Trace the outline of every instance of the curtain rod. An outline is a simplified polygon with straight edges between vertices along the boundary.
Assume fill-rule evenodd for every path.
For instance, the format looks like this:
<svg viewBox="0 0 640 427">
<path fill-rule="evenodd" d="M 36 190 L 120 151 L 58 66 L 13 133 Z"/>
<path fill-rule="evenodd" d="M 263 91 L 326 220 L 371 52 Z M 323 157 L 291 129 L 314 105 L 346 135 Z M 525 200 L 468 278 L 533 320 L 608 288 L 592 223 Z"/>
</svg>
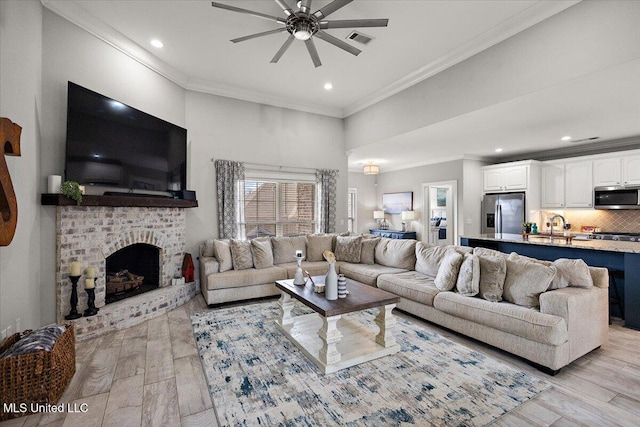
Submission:
<svg viewBox="0 0 640 427">
<path fill-rule="evenodd" d="M 266 169 L 264 170 L 272 171 L 276 170 L 285 172 L 287 171 L 282 169 L 300 170 L 316 172 L 315 171 L 319 170 L 315 168 L 299 167 L 282 166 L 266 164 L 256 163 L 244 162 L 246 167 L 250 169 L 255 169 L 262 170 L 258 168 L 275 168 L 273 169 Z M 211 158 L 211 162 L 215 162 L 217 160 L 223 160 L 221 159 Z M 250 166 L 258 166 L 253 168 Z"/>
</svg>

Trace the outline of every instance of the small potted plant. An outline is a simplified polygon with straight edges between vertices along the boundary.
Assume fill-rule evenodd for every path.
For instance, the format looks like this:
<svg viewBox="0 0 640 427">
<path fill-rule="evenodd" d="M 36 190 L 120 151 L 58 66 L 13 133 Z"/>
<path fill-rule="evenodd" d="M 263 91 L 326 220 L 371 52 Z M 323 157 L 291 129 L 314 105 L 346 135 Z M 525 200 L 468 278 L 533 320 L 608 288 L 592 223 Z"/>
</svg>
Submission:
<svg viewBox="0 0 640 427">
<path fill-rule="evenodd" d="M 76 201 L 77 205 L 81 205 L 82 199 L 82 193 L 80 187 L 78 183 L 73 181 L 66 181 L 62 183 L 60 190 L 63 195 Z"/>
<path fill-rule="evenodd" d="M 522 225 L 522 229 L 524 233 L 531 233 L 532 222 L 523 222 Z"/>
</svg>

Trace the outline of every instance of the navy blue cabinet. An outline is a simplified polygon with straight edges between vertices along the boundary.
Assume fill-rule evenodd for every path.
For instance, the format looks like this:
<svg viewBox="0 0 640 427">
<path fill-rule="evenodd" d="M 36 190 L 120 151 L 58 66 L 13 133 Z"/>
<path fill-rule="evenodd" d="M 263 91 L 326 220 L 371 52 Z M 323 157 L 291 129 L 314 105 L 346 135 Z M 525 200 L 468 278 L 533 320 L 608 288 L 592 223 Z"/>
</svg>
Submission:
<svg viewBox="0 0 640 427">
<path fill-rule="evenodd" d="M 369 229 L 370 234 L 371 234 L 383 237 L 395 239 L 417 239 L 416 232 L 405 232 L 393 230 L 379 230 Z"/>
</svg>

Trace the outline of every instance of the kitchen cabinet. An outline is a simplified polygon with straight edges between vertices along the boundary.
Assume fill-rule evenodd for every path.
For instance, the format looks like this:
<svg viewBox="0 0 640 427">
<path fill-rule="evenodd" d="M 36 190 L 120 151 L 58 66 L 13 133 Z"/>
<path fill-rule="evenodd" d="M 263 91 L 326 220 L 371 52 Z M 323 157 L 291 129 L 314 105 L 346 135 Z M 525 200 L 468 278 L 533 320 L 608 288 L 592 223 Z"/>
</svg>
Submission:
<svg viewBox="0 0 640 427">
<path fill-rule="evenodd" d="M 515 191 L 522 190 L 526 190 L 528 186 L 529 170 L 529 165 L 518 165 L 516 166 L 508 166 L 487 168 L 483 170 L 483 188 L 485 192 Z"/>
<path fill-rule="evenodd" d="M 585 161 L 583 162 L 573 162 L 565 164 L 565 174 L 564 178 L 565 196 L 565 208 L 591 208 L 593 205 L 593 174 L 591 161 Z"/>
<path fill-rule="evenodd" d="M 593 185 L 596 186 L 635 185 L 640 185 L 640 155 L 629 155 L 624 157 L 617 157 L 594 160 L 593 165 Z"/>
<path fill-rule="evenodd" d="M 545 165 L 541 167 L 541 208 L 563 208 L 565 204 L 565 172 L 564 165 Z"/>
</svg>

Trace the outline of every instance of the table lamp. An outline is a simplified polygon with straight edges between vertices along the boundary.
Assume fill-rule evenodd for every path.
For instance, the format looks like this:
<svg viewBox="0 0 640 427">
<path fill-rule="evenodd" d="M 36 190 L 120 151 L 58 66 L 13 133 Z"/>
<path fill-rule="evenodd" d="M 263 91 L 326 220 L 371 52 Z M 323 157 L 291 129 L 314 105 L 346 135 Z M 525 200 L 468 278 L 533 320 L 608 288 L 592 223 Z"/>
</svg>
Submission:
<svg viewBox="0 0 640 427">
<path fill-rule="evenodd" d="M 379 220 L 381 220 L 378 224 L 379 229 L 383 230 L 387 230 L 388 228 L 388 223 L 387 223 L 385 218 L 384 211 L 380 210 L 378 211 L 374 211 L 374 219 Z"/>
<path fill-rule="evenodd" d="M 402 226 L 402 231 L 405 232 L 407 231 L 407 222 L 412 220 L 416 217 L 414 211 L 403 211 L 401 212 Z"/>
</svg>

